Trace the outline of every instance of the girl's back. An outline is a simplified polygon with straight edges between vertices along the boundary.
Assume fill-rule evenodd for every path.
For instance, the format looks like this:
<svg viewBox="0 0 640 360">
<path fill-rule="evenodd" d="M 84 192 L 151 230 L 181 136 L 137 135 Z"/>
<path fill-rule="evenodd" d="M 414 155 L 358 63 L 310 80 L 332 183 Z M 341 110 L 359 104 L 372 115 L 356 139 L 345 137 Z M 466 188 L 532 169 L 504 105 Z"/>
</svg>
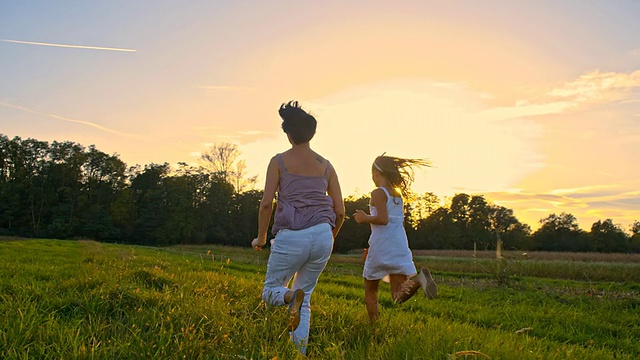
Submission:
<svg viewBox="0 0 640 360">
<path fill-rule="evenodd" d="M 387 197 L 386 205 L 388 216 L 388 223 L 385 225 L 371 224 L 371 237 L 380 238 L 385 238 L 387 242 L 386 246 L 390 242 L 404 244 L 408 241 L 407 240 L 403 225 L 404 217 L 403 202 L 401 197 L 393 197 L 386 188 L 380 187 L 385 193 Z M 374 206 L 370 206 L 370 213 L 375 216 L 378 213 L 378 209 Z"/>
<path fill-rule="evenodd" d="M 369 240 L 369 249 L 365 266 L 365 273 L 371 274 L 366 278 L 381 278 L 389 274 L 410 272 L 408 273 L 413 275 L 415 268 L 412 261 L 412 254 L 409 248 L 406 234 L 403 224 L 404 216 L 402 198 L 391 196 L 386 188 L 381 187 L 387 195 L 387 200 L 386 205 L 388 213 L 388 223 L 384 225 L 371 224 L 371 234 Z M 377 214 L 378 209 L 372 206 L 369 211 L 373 215 Z"/>
<path fill-rule="evenodd" d="M 386 206 L 389 218 L 389 223 L 394 222 L 398 222 L 402 223 L 404 220 L 404 211 L 403 200 L 400 194 L 395 190 L 390 190 L 385 187 L 380 187 L 385 193 L 387 197 Z M 376 210 L 370 209 L 371 212 Z"/>
</svg>

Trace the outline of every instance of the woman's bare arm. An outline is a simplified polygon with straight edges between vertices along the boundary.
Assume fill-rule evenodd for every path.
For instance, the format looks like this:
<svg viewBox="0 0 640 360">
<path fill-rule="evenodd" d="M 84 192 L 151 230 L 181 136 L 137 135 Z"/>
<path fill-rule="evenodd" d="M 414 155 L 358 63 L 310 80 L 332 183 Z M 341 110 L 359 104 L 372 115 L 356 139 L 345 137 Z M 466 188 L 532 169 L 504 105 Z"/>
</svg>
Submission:
<svg viewBox="0 0 640 360">
<path fill-rule="evenodd" d="M 268 227 L 270 222 L 273 209 L 273 203 L 279 182 L 279 169 L 276 158 L 274 156 L 268 165 L 265 183 L 265 186 L 262 199 L 260 203 L 258 217 L 258 234 L 256 239 L 251 243 L 255 250 L 259 251 L 266 244 Z"/>
<path fill-rule="evenodd" d="M 345 215 L 345 211 L 344 198 L 343 200 L 341 189 L 336 171 L 329 163 L 330 169 L 330 175 L 328 187 L 327 192 L 331 198 L 333 202 L 333 209 L 336 215 L 335 226 L 333 230 L 333 236 L 335 240 L 335 238 L 339 232 L 344 221 Z"/>
</svg>

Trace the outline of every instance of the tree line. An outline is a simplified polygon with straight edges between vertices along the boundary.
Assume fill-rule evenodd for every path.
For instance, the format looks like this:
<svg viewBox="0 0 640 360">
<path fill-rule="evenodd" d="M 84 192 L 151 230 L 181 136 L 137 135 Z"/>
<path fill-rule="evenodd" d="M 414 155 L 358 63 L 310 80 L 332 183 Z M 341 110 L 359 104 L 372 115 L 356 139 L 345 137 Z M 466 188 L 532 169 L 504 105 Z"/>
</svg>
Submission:
<svg viewBox="0 0 640 360">
<path fill-rule="evenodd" d="M 216 244 L 247 246 L 257 232 L 258 206 L 263 192 L 252 189 L 257 179 L 246 175 L 246 168 L 234 144 L 214 145 L 203 154 L 197 166 L 180 163 L 172 168 L 168 163 L 127 166 L 116 154 L 108 155 L 92 145 L 88 147 L 69 141 L 51 143 L 34 139 L 9 138 L 0 133 L 0 235 L 67 239 L 86 238 L 102 241 L 163 246 L 177 244 Z M 495 250 L 499 239 L 503 249 L 565 251 L 640 252 L 640 221 L 635 221 L 628 234 L 610 219 L 596 221 L 589 231 L 580 230 L 575 217 L 569 213 L 553 214 L 540 220 L 541 226 L 535 232 L 517 219 L 511 209 L 492 204 L 481 195 L 456 194 L 443 205 L 434 193 L 409 195 L 405 204 L 406 230 L 412 249 L 466 249 Z M 335 243 L 335 251 L 343 252 L 366 247 L 370 231 L 368 225 L 347 219 Z M 369 196 L 345 198 L 346 214 L 353 214 L 356 209 L 368 209 Z"/>
</svg>

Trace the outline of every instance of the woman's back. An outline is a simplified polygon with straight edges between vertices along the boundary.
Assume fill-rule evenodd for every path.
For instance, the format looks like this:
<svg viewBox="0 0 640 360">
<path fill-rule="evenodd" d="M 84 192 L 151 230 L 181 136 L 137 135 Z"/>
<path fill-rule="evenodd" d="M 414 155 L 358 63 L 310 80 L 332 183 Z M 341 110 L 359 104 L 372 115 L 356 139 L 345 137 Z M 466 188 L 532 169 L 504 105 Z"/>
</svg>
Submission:
<svg viewBox="0 0 640 360">
<path fill-rule="evenodd" d="M 281 158 L 287 173 L 295 175 L 310 176 L 324 176 L 327 172 L 328 162 L 321 156 L 310 149 L 299 149 L 289 149 L 281 154 Z"/>
<path fill-rule="evenodd" d="M 328 223 L 334 228 L 336 216 L 334 211 L 332 198 L 327 195 L 330 173 L 329 162 L 321 158 L 324 169 L 317 165 L 311 166 L 306 166 L 299 160 L 305 160 L 303 155 L 296 157 L 294 152 L 289 154 L 289 168 L 285 162 L 284 153 L 276 155 L 276 160 L 279 166 L 280 176 L 276 212 L 271 233 L 275 234 L 282 229 L 297 230 L 306 228 L 321 223 Z M 293 163 L 293 168 L 296 173 L 292 173 L 290 169 Z M 319 169 L 323 173 L 317 174 Z"/>
</svg>

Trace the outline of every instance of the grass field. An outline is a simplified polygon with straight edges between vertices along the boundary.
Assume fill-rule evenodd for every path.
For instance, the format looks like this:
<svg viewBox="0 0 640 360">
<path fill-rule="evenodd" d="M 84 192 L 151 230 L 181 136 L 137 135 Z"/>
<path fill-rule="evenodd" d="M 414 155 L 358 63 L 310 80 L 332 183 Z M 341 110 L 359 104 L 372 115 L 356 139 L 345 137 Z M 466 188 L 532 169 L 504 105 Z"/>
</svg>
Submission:
<svg viewBox="0 0 640 360">
<path fill-rule="evenodd" d="M 35 240 L 3 240 L 0 246 L 0 359 L 301 359 L 287 338 L 285 309 L 267 307 L 260 298 L 268 252 L 254 252 L 250 249 L 209 246 L 190 246 L 162 248 L 107 244 L 87 241 Z M 312 299 L 312 320 L 308 358 L 320 359 L 638 359 L 640 355 L 640 258 L 619 256 L 584 259 L 578 254 L 508 254 L 500 262 L 485 254 L 416 252 L 416 265 L 429 266 L 439 286 L 439 298 L 430 301 L 421 294 L 400 305 L 392 303 L 387 283 L 381 286 L 381 321 L 373 327 L 368 323 L 364 308 L 360 256 L 335 254 L 321 277 Z"/>
</svg>

